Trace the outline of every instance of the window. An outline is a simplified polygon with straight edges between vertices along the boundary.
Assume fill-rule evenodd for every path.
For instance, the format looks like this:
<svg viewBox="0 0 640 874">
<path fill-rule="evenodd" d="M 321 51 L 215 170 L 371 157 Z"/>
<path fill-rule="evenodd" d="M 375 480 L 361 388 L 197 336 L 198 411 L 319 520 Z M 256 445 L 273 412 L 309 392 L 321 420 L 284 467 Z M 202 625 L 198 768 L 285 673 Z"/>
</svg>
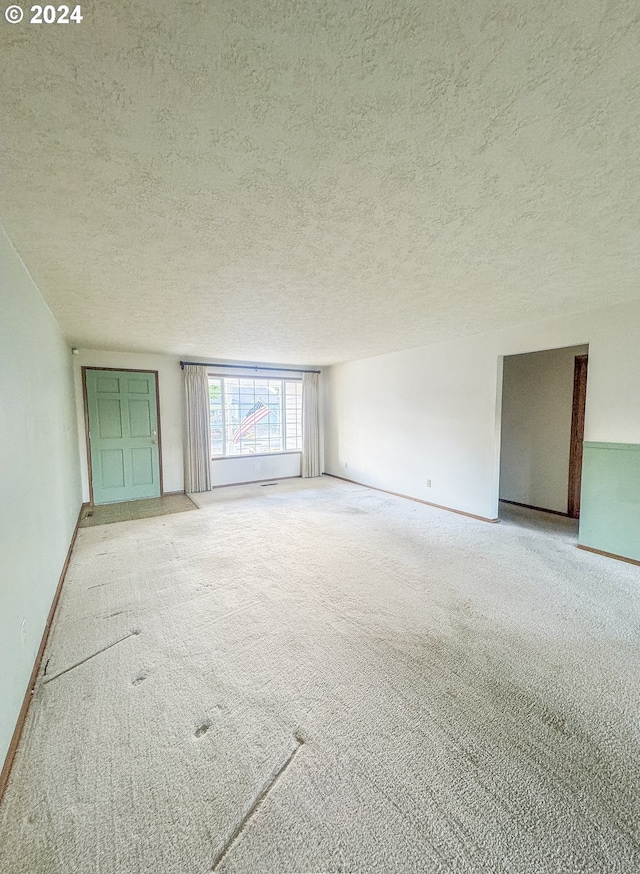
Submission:
<svg viewBox="0 0 640 874">
<path fill-rule="evenodd" d="M 301 410 L 302 384 L 300 380 L 270 379 L 209 376 L 211 430 L 212 436 L 212 456 L 217 457 L 301 450 Z"/>
</svg>

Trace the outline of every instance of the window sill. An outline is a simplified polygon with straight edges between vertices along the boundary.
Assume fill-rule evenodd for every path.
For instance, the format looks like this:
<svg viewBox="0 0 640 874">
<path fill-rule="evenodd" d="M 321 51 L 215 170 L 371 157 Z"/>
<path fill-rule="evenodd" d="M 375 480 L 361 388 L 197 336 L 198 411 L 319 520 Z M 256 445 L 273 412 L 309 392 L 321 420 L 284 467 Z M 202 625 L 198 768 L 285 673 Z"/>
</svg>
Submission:
<svg viewBox="0 0 640 874">
<path fill-rule="evenodd" d="M 268 457 L 276 457 L 286 455 L 301 455 L 301 450 L 288 450 L 284 451 L 279 451 L 264 453 L 248 453 L 237 455 L 232 455 L 212 456 L 210 461 L 217 461 L 231 459 L 244 459 Z"/>
</svg>

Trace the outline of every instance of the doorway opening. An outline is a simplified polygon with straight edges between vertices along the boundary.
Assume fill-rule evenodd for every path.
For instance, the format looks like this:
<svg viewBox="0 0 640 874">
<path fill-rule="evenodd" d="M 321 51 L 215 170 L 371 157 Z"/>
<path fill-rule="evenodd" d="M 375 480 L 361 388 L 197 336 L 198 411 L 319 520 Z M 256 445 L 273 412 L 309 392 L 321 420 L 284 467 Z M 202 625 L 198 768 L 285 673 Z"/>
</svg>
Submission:
<svg viewBox="0 0 640 874">
<path fill-rule="evenodd" d="M 540 511 L 574 520 L 579 518 L 588 357 L 588 345 L 583 345 L 503 357 L 503 366 L 499 495 L 499 515 L 506 518 L 521 512 L 511 508 L 523 508 L 529 511 Z M 537 515 L 528 513 L 528 517 L 535 520 Z"/>
</svg>

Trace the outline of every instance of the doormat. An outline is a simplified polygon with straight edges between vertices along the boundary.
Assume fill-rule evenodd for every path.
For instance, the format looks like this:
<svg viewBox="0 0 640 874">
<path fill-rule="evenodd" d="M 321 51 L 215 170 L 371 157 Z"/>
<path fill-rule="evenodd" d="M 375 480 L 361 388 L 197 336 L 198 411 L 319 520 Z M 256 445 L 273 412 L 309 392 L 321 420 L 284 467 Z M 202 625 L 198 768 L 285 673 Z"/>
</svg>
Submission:
<svg viewBox="0 0 640 874">
<path fill-rule="evenodd" d="M 179 494 L 155 498 L 86 507 L 82 514 L 79 527 L 87 527 L 101 525 L 184 512 L 199 509 L 186 494 Z"/>
</svg>

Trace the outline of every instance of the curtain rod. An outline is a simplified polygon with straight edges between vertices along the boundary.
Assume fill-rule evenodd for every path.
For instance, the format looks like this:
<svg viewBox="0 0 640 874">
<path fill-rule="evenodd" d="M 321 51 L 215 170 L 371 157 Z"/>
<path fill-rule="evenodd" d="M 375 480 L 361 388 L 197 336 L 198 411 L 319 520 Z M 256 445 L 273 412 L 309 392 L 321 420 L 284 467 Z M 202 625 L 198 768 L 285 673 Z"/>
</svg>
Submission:
<svg viewBox="0 0 640 874">
<path fill-rule="evenodd" d="M 184 369 L 185 365 L 196 366 L 200 366 L 212 368 L 223 368 L 246 369 L 257 371 L 260 370 L 265 370 L 277 372 L 312 373 L 321 373 L 321 370 L 314 370 L 291 368 L 273 367 L 253 365 L 243 365 L 223 364 L 199 362 L 180 361 L 181 369 Z"/>
</svg>

